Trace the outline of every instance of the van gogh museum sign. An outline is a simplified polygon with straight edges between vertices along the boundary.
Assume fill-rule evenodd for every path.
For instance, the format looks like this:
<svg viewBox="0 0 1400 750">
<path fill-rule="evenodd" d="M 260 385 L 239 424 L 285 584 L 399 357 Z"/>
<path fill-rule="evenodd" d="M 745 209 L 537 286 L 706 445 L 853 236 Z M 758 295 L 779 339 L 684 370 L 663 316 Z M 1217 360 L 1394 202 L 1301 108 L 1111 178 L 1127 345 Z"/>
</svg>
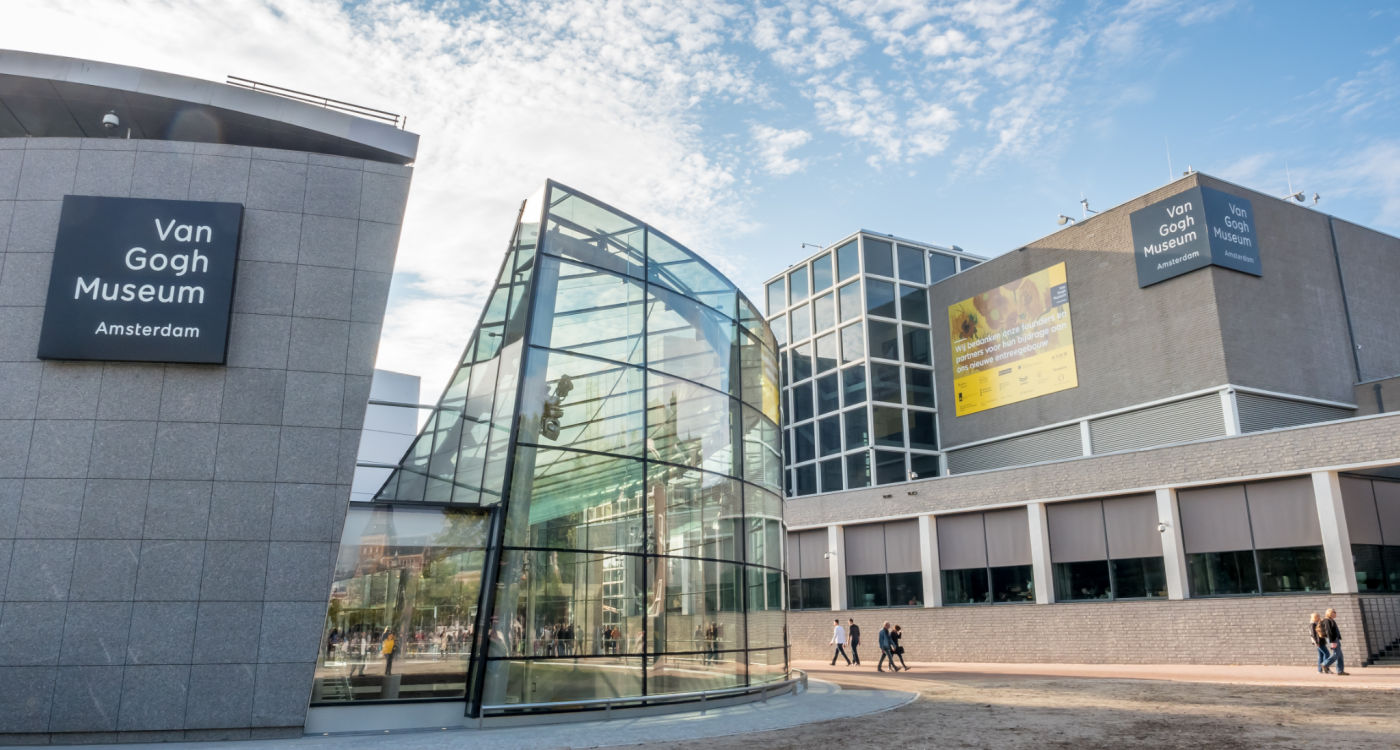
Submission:
<svg viewBox="0 0 1400 750">
<path fill-rule="evenodd" d="M 243 205 L 230 203 L 78 196 L 64 197 L 38 353 L 42 359 L 97 360 L 223 364 L 225 360 Z"/>
<path fill-rule="evenodd" d="M 1249 201 L 1224 192 L 1205 187 L 1196 187 L 1132 213 L 1130 217 L 1140 289 L 1208 265 L 1228 268 L 1257 276 L 1262 275 L 1253 211 Z"/>
</svg>

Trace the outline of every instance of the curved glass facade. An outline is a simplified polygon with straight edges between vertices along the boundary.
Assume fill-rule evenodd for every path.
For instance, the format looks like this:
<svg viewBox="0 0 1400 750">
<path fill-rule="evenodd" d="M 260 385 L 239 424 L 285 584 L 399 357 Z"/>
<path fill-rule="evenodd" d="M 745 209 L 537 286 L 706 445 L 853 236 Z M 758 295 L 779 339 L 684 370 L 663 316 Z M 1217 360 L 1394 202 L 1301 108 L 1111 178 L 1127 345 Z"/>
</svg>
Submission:
<svg viewBox="0 0 1400 750">
<path fill-rule="evenodd" d="M 755 306 L 703 260 L 654 229 L 553 181 L 524 206 L 495 288 L 456 373 L 420 435 L 370 507 L 353 507 L 346 527 L 327 626 L 325 665 L 318 672 L 316 701 L 466 697 L 470 714 L 543 708 L 562 701 L 639 697 L 752 685 L 784 679 L 787 671 L 776 341 Z"/>
</svg>

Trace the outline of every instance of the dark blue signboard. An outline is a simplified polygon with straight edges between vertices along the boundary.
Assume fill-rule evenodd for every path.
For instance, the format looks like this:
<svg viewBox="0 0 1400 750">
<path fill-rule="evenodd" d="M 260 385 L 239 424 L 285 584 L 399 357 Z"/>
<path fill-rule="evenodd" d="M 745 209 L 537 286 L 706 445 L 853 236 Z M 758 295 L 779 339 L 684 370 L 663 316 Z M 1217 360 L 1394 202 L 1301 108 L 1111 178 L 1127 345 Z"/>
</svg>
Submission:
<svg viewBox="0 0 1400 750">
<path fill-rule="evenodd" d="M 224 363 L 243 209 L 242 204 L 81 196 L 64 197 L 39 347 L 38 358 L 52 359 L 201 363 Z"/>
<path fill-rule="evenodd" d="M 1248 200 L 1207 187 L 1198 187 L 1183 192 L 1132 213 L 1130 219 L 1140 288 L 1145 287 L 1208 265 L 1224 267 L 1258 276 L 1262 275 L 1257 237 L 1252 206 Z"/>
</svg>

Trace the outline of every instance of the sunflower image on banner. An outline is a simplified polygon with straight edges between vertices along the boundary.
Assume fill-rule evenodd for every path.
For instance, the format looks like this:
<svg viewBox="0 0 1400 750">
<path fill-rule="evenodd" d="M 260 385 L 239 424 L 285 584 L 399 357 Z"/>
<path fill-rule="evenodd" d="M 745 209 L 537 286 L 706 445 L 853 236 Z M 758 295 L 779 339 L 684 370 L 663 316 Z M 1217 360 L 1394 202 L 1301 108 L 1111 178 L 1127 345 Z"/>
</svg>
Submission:
<svg viewBox="0 0 1400 750">
<path fill-rule="evenodd" d="M 955 413 L 957 417 L 1075 387 L 1077 381 L 1065 264 L 1061 263 L 957 303 L 948 308 L 954 372 Z"/>
</svg>

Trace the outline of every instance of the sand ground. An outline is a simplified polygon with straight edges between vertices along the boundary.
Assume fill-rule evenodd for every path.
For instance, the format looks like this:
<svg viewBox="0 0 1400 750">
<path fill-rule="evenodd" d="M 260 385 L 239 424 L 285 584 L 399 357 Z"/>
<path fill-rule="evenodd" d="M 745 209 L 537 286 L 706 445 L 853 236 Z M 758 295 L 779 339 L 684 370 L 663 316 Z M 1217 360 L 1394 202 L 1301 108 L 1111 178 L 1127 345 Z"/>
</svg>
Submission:
<svg viewBox="0 0 1400 750">
<path fill-rule="evenodd" d="M 1073 750 L 1136 748 L 1265 748 L 1276 749 L 1400 748 L 1400 669 L 1354 669 L 1355 678 L 1319 676 L 1303 667 L 1128 667 L 1089 665 L 958 665 L 914 664 L 908 673 L 876 673 L 872 665 L 852 669 L 811 662 L 794 664 L 815 678 L 833 681 L 850 691 L 878 687 L 919 692 L 919 700 L 883 714 L 830 721 L 777 731 L 668 744 L 668 750 L 742 750 L 884 748 L 1062 748 Z"/>
</svg>

